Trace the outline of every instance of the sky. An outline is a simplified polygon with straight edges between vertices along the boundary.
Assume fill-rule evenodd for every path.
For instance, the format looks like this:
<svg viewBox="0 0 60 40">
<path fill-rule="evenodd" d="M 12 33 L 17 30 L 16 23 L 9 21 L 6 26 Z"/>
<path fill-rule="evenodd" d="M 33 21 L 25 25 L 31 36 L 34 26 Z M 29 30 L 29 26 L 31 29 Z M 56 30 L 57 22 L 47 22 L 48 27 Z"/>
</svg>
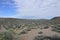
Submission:
<svg viewBox="0 0 60 40">
<path fill-rule="evenodd" d="M 60 16 L 60 0 L 0 0 L 0 17 L 6 17 L 10 18 L 8 17 L 17 18 L 30 19 L 39 19 L 43 18 L 46 19 L 44 18 L 48 19 L 58 16 Z"/>
</svg>

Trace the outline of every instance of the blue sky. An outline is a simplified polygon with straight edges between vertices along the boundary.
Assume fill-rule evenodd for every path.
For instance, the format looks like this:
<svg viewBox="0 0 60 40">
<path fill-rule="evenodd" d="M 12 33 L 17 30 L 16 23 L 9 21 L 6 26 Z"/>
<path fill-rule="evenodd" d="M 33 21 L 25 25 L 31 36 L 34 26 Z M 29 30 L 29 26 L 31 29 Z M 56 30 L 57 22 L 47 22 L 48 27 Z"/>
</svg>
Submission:
<svg viewBox="0 0 60 40">
<path fill-rule="evenodd" d="M 15 6 L 17 5 L 15 5 L 13 0 L 0 0 L 0 16 L 3 17 L 10 17 L 14 15 L 16 15 L 16 7 Z"/>
<path fill-rule="evenodd" d="M 26 19 L 24 18 L 29 19 L 35 19 L 48 18 L 49 19 L 56 16 L 60 16 L 60 0 L 0 0 L 0 17 L 9 17 L 18 18 L 22 18 Z"/>
</svg>

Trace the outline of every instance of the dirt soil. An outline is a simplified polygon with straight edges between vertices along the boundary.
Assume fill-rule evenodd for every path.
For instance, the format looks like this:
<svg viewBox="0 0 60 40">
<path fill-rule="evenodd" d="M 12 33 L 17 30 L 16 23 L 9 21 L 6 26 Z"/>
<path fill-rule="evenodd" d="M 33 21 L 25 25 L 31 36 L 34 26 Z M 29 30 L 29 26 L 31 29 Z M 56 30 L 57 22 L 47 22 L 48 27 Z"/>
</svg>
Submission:
<svg viewBox="0 0 60 40">
<path fill-rule="evenodd" d="M 49 36 L 56 35 L 54 34 L 60 35 L 60 33 L 55 32 L 51 31 L 51 28 L 47 28 L 49 29 L 41 29 L 43 30 L 39 29 L 33 29 L 26 34 L 24 34 L 20 36 L 20 40 L 34 40 L 34 38 L 38 35 L 42 35 Z M 44 32 L 42 34 L 38 34 L 39 31 L 40 33 L 40 31 Z"/>
</svg>

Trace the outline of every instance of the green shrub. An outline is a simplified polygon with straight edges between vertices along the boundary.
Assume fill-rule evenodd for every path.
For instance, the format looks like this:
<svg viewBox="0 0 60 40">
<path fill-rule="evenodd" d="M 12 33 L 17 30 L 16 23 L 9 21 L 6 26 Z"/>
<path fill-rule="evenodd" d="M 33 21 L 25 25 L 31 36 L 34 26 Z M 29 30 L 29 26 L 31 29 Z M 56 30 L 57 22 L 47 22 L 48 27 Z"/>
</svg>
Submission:
<svg viewBox="0 0 60 40">
<path fill-rule="evenodd" d="M 26 34 L 28 32 L 26 31 L 23 30 L 23 31 L 19 33 L 19 35 L 24 34 Z"/>
<path fill-rule="evenodd" d="M 1 31 L 0 36 L 0 40 L 5 40 L 5 36 Z"/>
<path fill-rule="evenodd" d="M 13 40 L 13 33 L 10 31 L 6 31 L 5 33 L 4 31 L 5 39 L 8 40 Z"/>
<path fill-rule="evenodd" d="M 0 40 L 13 40 L 13 33 L 10 31 L 4 31 L 6 32 L 1 32 L 0 35 Z"/>
<path fill-rule="evenodd" d="M 45 27 L 44 28 L 44 29 L 48 29 L 50 27 L 47 26 Z"/>
<path fill-rule="evenodd" d="M 27 28 L 29 29 L 26 29 L 26 31 L 31 31 L 31 28 Z"/>
<path fill-rule="evenodd" d="M 53 35 L 51 38 L 51 40 L 60 40 L 60 36 L 57 35 Z"/>
<path fill-rule="evenodd" d="M 44 38 L 44 36 L 36 36 L 34 40 L 43 40 Z"/>
<path fill-rule="evenodd" d="M 52 26 L 52 31 L 59 32 L 60 34 L 60 25 L 56 24 L 57 25 Z"/>
<path fill-rule="evenodd" d="M 60 40 L 60 36 L 54 35 L 52 37 L 50 36 L 36 36 L 34 40 Z"/>
<path fill-rule="evenodd" d="M 42 34 L 44 32 L 40 32 L 37 34 Z"/>
</svg>

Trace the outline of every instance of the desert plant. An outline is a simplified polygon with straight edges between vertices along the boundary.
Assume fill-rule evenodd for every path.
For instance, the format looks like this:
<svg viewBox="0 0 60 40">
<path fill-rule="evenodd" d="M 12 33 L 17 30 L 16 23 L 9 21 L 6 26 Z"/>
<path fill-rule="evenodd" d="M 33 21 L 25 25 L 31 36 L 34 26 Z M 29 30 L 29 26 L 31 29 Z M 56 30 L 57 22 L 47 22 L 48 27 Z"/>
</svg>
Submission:
<svg viewBox="0 0 60 40">
<path fill-rule="evenodd" d="M 6 32 L 1 32 L 0 35 L 0 40 L 13 40 L 13 33 L 10 31 L 4 31 Z"/>
<path fill-rule="evenodd" d="M 5 40 L 5 36 L 3 32 L 0 32 L 0 40 Z"/>
<path fill-rule="evenodd" d="M 57 25 L 52 26 L 52 31 L 59 32 L 60 34 L 60 24 L 55 24 Z"/>
<path fill-rule="evenodd" d="M 46 29 L 50 27 L 46 26 L 43 28 Z"/>
<path fill-rule="evenodd" d="M 42 34 L 44 32 L 40 32 L 37 34 Z"/>
<path fill-rule="evenodd" d="M 42 36 L 37 36 L 33 39 L 36 40 L 44 40 L 44 36 L 40 35 Z"/>
<path fill-rule="evenodd" d="M 26 34 L 28 32 L 26 31 L 23 30 L 23 31 L 19 33 L 19 35 L 24 34 Z"/>
<path fill-rule="evenodd" d="M 13 40 L 13 32 L 11 31 L 6 31 L 4 32 L 5 38 L 5 40 Z"/>
<path fill-rule="evenodd" d="M 26 31 L 31 31 L 31 28 L 27 28 L 29 29 L 26 29 Z"/>
<path fill-rule="evenodd" d="M 51 38 L 51 40 L 60 40 L 60 36 L 57 35 L 53 35 Z"/>
<path fill-rule="evenodd" d="M 36 36 L 34 40 L 60 40 L 60 36 L 55 35 L 51 36 L 46 36 L 40 35 L 42 36 Z"/>
</svg>

